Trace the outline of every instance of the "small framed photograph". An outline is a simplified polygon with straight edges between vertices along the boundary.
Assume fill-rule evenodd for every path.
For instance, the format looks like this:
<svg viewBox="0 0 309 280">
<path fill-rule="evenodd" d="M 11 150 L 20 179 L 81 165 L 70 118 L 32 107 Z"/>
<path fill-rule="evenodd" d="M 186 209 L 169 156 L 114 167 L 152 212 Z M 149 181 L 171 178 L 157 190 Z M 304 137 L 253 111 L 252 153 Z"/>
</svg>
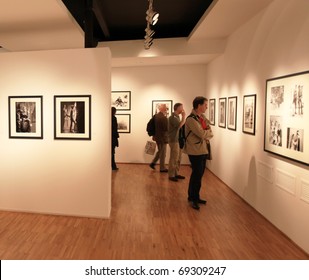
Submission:
<svg viewBox="0 0 309 280">
<path fill-rule="evenodd" d="M 20 138 L 39 139 L 43 139 L 43 96 L 9 96 L 9 138 Z"/>
<path fill-rule="evenodd" d="M 228 100 L 228 117 L 227 121 L 228 125 L 228 129 L 236 131 L 237 121 L 237 96 L 233 96 L 235 97 L 229 97 Z"/>
<path fill-rule="evenodd" d="M 129 114 L 116 114 L 115 117 L 116 115 L 118 126 L 118 133 L 130 133 L 131 131 L 131 115 Z"/>
<path fill-rule="evenodd" d="M 255 135 L 256 117 L 256 94 L 252 94 L 254 95 L 245 95 L 243 98 L 243 118 L 242 120 L 243 132 L 249 134 Z"/>
<path fill-rule="evenodd" d="M 167 118 L 172 115 L 173 109 L 173 101 L 171 100 L 153 100 L 152 103 L 152 116 L 159 112 L 159 108 L 161 104 L 165 104 L 167 107 Z"/>
<path fill-rule="evenodd" d="M 79 95 L 75 96 L 67 95 L 54 96 L 54 139 L 73 140 L 91 140 L 91 95 Z"/>
<path fill-rule="evenodd" d="M 304 164 L 309 165 L 309 128 L 308 130 L 309 116 L 308 108 L 309 100 L 309 71 L 306 71 L 268 79 L 266 81 L 265 119 L 264 124 L 265 131 L 264 134 L 264 151 L 275 154 L 294 161 Z"/>
<path fill-rule="evenodd" d="M 209 120 L 211 125 L 215 125 L 215 111 L 216 99 L 210 99 L 209 102 Z"/>
<path fill-rule="evenodd" d="M 118 110 L 116 111 L 123 110 L 131 110 L 131 91 L 112 91 L 111 96 L 111 106 L 116 108 Z"/>
<path fill-rule="evenodd" d="M 226 98 L 219 98 L 219 113 L 218 117 L 219 121 L 219 127 L 226 128 Z"/>
</svg>

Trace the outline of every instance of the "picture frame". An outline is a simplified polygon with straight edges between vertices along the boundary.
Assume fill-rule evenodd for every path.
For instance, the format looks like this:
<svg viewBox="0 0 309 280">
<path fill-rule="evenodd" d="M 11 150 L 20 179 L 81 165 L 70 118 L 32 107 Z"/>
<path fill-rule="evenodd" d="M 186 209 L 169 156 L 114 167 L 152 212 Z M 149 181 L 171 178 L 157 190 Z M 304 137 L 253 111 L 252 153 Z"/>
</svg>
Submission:
<svg viewBox="0 0 309 280">
<path fill-rule="evenodd" d="M 54 140 L 91 140 L 91 95 L 54 95 Z"/>
<path fill-rule="evenodd" d="M 242 129 L 243 133 L 254 135 L 255 135 L 256 119 L 256 94 L 252 94 L 250 95 L 244 95 L 243 98 L 243 112 L 242 125 Z"/>
<path fill-rule="evenodd" d="M 9 128 L 9 138 L 34 139 L 43 139 L 43 96 L 8 96 Z"/>
<path fill-rule="evenodd" d="M 118 133 L 131 133 L 131 114 L 116 114 L 117 121 L 118 127 Z"/>
<path fill-rule="evenodd" d="M 307 165 L 309 165 L 309 132 L 308 128 L 309 116 L 308 106 L 309 102 L 309 71 L 308 71 L 272 78 L 266 80 L 265 112 L 264 129 L 264 151 Z"/>
<path fill-rule="evenodd" d="M 211 125 L 215 125 L 215 113 L 216 99 L 209 99 L 209 120 Z"/>
<path fill-rule="evenodd" d="M 228 100 L 224 97 L 225 98 L 219 98 L 219 102 L 218 119 L 218 123 L 219 127 L 226 128 L 226 100 Z"/>
<path fill-rule="evenodd" d="M 172 115 L 173 109 L 173 101 L 171 100 L 153 100 L 152 103 L 152 113 L 151 117 L 152 116 L 159 112 L 159 106 L 162 104 L 166 104 L 167 108 L 167 118 Z"/>
<path fill-rule="evenodd" d="M 131 91 L 112 91 L 111 94 L 111 106 L 116 108 L 118 112 L 119 111 L 124 111 L 131 110 Z"/>
<path fill-rule="evenodd" d="M 232 96 L 234 97 L 228 97 L 228 112 L 227 125 L 228 129 L 236 131 L 237 127 L 237 96 Z"/>
</svg>

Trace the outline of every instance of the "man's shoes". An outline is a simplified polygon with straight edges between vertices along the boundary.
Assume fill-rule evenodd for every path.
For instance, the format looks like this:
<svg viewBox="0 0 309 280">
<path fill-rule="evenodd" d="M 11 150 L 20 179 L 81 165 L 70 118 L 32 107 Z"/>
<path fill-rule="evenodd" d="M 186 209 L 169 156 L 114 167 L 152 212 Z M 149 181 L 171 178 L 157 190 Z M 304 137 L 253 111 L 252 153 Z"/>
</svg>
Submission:
<svg viewBox="0 0 309 280">
<path fill-rule="evenodd" d="M 177 177 L 169 177 L 170 182 L 171 181 L 178 182 L 178 181 Z"/>
<path fill-rule="evenodd" d="M 167 173 L 168 171 L 168 169 L 164 169 L 159 171 L 162 173 Z"/>
<path fill-rule="evenodd" d="M 185 177 L 181 175 L 177 175 L 176 178 L 179 179 L 185 179 Z"/>
<path fill-rule="evenodd" d="M 201 204 L 205 204 L 204 205 L 208 202 L 206 200 L 200 199 L 196 202 L 198 203 Z M 188 198 L 188 201 L 191 202 L 192 202 L 192 199 Z"/>
<path fill-rule="evenodd" d="M 148 166 L 150 166 L 150 168 L 155 169 L 155 163 L 152 163 Z"/>
<path fill-rule="evenodd" d="M 116 171 L 120 169 L 117 167 L 112 167 L 112 170 Z"/>
<path fill-rule="evenodd" d="M 199 210 L 200 208 L 200 207 L 196 201 L 192 201 L 191 203 L 191 207 L 196 210 Z"/>
</svg>

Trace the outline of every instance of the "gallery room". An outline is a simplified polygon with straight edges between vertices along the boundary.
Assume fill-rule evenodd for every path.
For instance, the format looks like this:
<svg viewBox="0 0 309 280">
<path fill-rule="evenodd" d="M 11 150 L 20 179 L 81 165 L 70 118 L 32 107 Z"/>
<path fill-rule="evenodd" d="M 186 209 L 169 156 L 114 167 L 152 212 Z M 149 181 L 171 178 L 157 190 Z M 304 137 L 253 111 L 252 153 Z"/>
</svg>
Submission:
<svg viewBox="0 0 309 280">
<path fill-rule="evenodd" d="M 0 14 L 0 210 L 0 259 L 97 259 L 122 260 L 126 259 L 227 260 L 309 259 L 309 111 L 309 0 L 233 0 L 183 1 L 141 0 L 128 1 L 16 0 L 2 0 Z M 174 104 L 181 102 L 188 117 L 192 109 L 192 101 L 198 95 L 209 99 L 205 115 L 210 121 L 213 137 L 210 141 L 212 154 L 202 180 L 201 196 L 208 201 L 197 211 L 190 207 L 187 197 L 191 168 L 188 156 L 183 153 L 179 172 L 186 178 L 172 182 L 167 173 L 159 172 L 159 165 L 153 170 L 149 165 L 154 157 L 144 152 L 146 143 L 151 140 L 146 131 L 147 123 L 161 103 L 167 104 L 168 114 L 172 113 Z M 117 108 L 119 144 L 114 153 L 119 170 L 111 171 L 111 105 Z M 149 10 L 160 12 L 156 23 L 150 21 Z M 170 152 L 168 145 L 165 164 L 168 169 Z"/>
</svg>

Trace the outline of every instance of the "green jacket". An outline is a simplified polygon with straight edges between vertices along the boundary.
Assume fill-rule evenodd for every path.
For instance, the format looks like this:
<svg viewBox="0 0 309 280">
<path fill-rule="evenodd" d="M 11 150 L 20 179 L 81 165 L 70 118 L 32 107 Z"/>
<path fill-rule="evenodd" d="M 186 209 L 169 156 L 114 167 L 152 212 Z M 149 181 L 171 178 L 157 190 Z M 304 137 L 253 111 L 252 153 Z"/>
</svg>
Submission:
<svg viewBox="0 0 309 280">
<path fill-rule="evenodd" d="M 199 122 L 198 117 L 194 109 L 191 114 L 191 115 L 187 117 L 185 124 L 185 134 L 186 140 L 184 148 L 184 152 L 189 155 L 204 155 L 209 153 L 207 146 L 207 142 L 213 137 L 213 134 L 211 128 L 209 124 L 209 120 L 202 114 L 202 118 L 206 121 L 207 126 L 209 129 L 204 130 L 202 127 L 201 123 Z"/>
</svg>

